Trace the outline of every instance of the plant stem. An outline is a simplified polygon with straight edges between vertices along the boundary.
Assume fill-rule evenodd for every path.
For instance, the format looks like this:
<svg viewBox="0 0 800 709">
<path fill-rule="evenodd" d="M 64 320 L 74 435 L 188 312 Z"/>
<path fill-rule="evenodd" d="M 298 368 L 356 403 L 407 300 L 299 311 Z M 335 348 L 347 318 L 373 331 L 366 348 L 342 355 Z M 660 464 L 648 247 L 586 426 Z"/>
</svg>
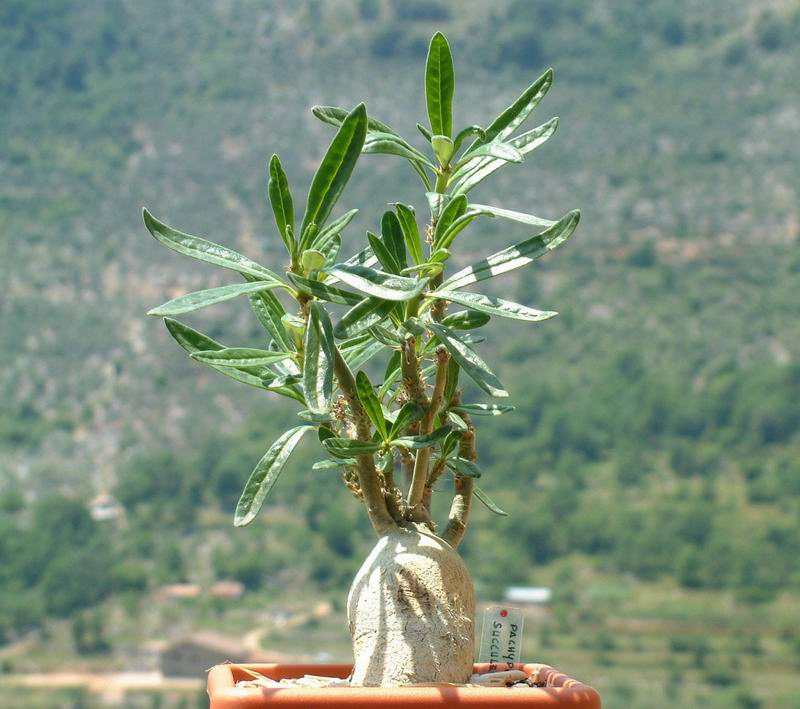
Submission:
<svg viewBox="0 0 800 709">
<path fill-rule="evenodd" d="M 454 548 L 458 547 L 466 531 L 471 505 L 474 482 L 473 478 L 465 478 L 456 476 L 454 480 L 455 492 L 448 518 L 447 525 L 441 537 Z M 462 415 L 468 426 L 468 431 L 463 434 L 459 446 L 459 456 L 473 462 L 477 460 L 475 429 L 468 415 Z"/>
<path fill-rule="evenodd" d="M 431 433 L 441 402 L 446 383 L 449 358 L 447 351 L 440 347 L 437 351 L 437 367 L 435 383 L 429 404 L 420 427 L 420 435 Z M 422 502 L 425 487 L 428 477 L 428 469 L 431 451 L 430 446 L 417 451 L 416 459 L 410 489 L 408 495 L 408 504 L 412 509 Z"/>
<path fill-rule="evenodd" d="M 395 522 L 389 512 L 372 455 L 359 455 L 357 459 L 357 472 L 360 486 L 371 522 L 377 534 L 381 536 L 394 526 Z M 350 407 L 352 414 L 358 440 L 366 442 L 371 440 L 370 422 L 357 395 L 356 383 L 352 372 L 336 346 L 334 360 L 334 371 L 339 385 Z"/>
</svg>

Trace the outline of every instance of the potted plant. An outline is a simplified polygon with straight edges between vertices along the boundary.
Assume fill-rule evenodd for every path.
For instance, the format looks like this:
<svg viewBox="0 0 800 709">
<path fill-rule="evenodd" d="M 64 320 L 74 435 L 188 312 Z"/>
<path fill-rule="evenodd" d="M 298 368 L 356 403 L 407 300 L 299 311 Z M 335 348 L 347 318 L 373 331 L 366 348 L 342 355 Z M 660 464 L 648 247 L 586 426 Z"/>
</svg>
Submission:
<svg viewBox="0 0 800 709">
<path fill-rule="evenodd" d="M 456 702 L 481 707 L 506 702 L 538 706 L 562 702 L 586 706 L 600 706 L 595 691 L 542 665 L 516 665 L 536 688 L 520 691 L 466 687 L 418 687 L 430 683 L 467 684 L 474 671 L 488 668 L 473 665 L 475 600 L 471 577 L 457 550 L 466 530 L 474 498 L 498 516 L 505 514 L 479 487 L 476 418 L 510 412 L 511 405 L 465 401 L 461 387 L 465 377 L 491 398 L 504 399 L 509 394 L 475 349 L 479 330 L 494 316 L 536 323 L 556 315 L 472 290 L 473 285 L 528 264 L 568 240 L 580 221 L 576 210 L 555 221 L 468 200 L 469 191 L 497 169 L 522 159 L 556 132 L 557 118 L 525 132 L 514 134 L 549 90 L 554 76 L 549 69 L 487 126 L 453 130 L 454 67 L 447 40 L 438 32 L 431 41 L 424 77 L 429 126 L 416 125 L 430 148 L 422 153 L 359 105 L 351 111 L 318 105 L 313 114 L 338 129 L 311 183 L 302 220 L 296 223 L 293 197 L 278 156 L 271 157 L 268 192 L 277 230 L 289 256 L 285 274 L 279 274 L 226 247 L 179 232 L 144 211 L 144 222 L 154 238 L 177 252 L 238 272 L 244 281 L 180 296 L 149 312 L 163 317 L 170 333 L 193 359 L 238 381 L 297 401 L 301 422 L 283 433 L 256 465 L 237 504 L 234 525 L 244 526 L 254 519 L 300 438 L 313 433 L 326 457 L 313 467 L 339 469 L 344 483 L 365 507 L 378 541 L 354 579 L 346 604 L 355 660 L 352 666 L 219 666 L 210 673 L 212 707 L 279 705 L 330 706 Z M 379 234 L 367 232 L 367 246 L 348 258 L 341 258 L 342 234 L 357 210 L 331 217 L 362 152 L 404 157 L 422 184 L 431 216 L 421 225 L 413 207 L 399 202 L 382 216 Z M 227 347 L 171 317 L 246 294 L 255 315 L 269 335 L 268 347 Z M 507 219 L 533 227 L 536 234 L 451 273 L 449 268 L 461 231 L 486 216 Z M 256 672 L 270 681 L 306 673 L 349 677 L 348 688 L 290 690 L 240 685 Z M 447 520 L 438 526 L 430 512 L 436 484 L 452 480 L 452 502 Z M 381 356 L 379 379 L 363 368 Z"/>
</svg>

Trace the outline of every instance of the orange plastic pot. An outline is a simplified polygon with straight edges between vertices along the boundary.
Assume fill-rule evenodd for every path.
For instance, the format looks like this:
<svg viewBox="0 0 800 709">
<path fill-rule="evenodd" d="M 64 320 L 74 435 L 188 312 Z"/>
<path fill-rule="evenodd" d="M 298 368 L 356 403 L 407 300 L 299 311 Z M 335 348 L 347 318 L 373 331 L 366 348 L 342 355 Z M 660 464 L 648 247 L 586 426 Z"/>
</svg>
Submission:
<svg viewBox="0 0 800 709">
<path fill-rule="evenodd" d="M 236 687 L 237 682 L 252 678 L 236 665 L 224 664 L 211 668 L 208 678 L 208 690 L 211 709 L 250 709 L 280 707 L 299 709 L 351 709 L 371 707 L 398 709 L 402 707 L 468 707 L 472 709 L 493 709 L 501 707 L 600 709 L 602 700 L 596 690 L 569 677 L 546 665 L 536 664 L 520 664 L 515 666 L 534 678 L 537 687 L 521 689 L 424 685 L 392 688 L 341 687 L 319 688 L 274 688 Z M 350 675 L 351 665 L 339 664 L 250 664 L 241 666 L 276 680 L 299 677 L 306 674 L 345 678 Z M 488 664 L 475 664 L 475 672 L 488 672 Z"/>
</svg>

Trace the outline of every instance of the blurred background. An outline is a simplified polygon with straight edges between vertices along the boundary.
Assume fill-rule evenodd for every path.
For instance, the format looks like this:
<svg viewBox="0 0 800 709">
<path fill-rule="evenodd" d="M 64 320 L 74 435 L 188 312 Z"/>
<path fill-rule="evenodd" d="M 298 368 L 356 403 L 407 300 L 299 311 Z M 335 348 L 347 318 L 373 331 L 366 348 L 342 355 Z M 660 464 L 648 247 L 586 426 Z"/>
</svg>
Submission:
<svg viewBox="0 0 800 709">
<path fill-rule="evenodd" d="M 530 126 L 560 115 L 560 131 L 521 166 L 509 166 L 475 191 L 475 200 L 552 218 L 580 206 L 583 220 L 571 242 L 518 276 L 492 281 L 514 300 L 561 314 L 537 326 L 494 321 L 482 352 L 509 388 L 515 413 L 478 423 L 482 486 L 512 516 L 500 519 L 477 507 L 463 548 L 482 603 L 502 600 L 516 586 L 526 614 L 523 659 L 551 664 L 600 688 L 607 707 L 800 707 L 800 241 L 800 90 L 800 4 L 795 0 L 510 0 L 446 2 L 439 0 L 171 0 L 3 0 L 0 4 L 0 584 L 0 688 L 3 707 L 203 707 L 204 669 L 223 659 L 349 660 L 343 605 L 350 579 L 374 540 L 365 515 L 334 472 L 309 469 L 319 455 L 312 441 L 299 448 L 257 522 L 235 531 L 232 510 L 251 469 L 295 412 L 285 400 L 242 386 L 190 361 L 147 309 L 184 292 L 231 282 L 231 275 L 167 252 L 143 229 L 141 206 L 182 230 L 231 246 L 279 271 L 284 260 L 266 200 L 267 160 L 277 151 L 288 171 L 297 206 L 333 133 L 308 110 L 314 103 L 352 107 L 358 101 L 422 148 L 414 123 L 424 121 L 423 69 L 428 40 L 437 28 L 447 33 L 456 61 L 456 125 L 486 124 L 551 64 L 557 79 Z M 345 235 L 344 254 L 354 253 L 389 201 L 409 201 L 424 215 L 426 198 L 404 160 L 364 155 L 337 209 L 363 208 Z M 242 299 L 185 318 L 219 341 L 259 346 L 263 334 Z M 526 228 L 488 219 L 464 235 L 464 252 L 486 254 L 527 236 Z"/>
</svg>

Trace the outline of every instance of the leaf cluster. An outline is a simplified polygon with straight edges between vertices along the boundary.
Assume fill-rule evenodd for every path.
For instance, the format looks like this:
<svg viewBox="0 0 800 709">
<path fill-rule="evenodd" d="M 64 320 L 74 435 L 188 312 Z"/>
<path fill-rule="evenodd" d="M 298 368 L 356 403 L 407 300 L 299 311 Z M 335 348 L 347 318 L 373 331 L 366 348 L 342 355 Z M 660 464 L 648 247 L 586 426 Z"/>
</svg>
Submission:
<svg viewBox="0 0 800 709">
<path fill-rule="evenodd" d="M 267 192 L 277 231 L 288 255 L 288 268 L 281 275 L 222 245 L 178 231 L 144 211 L 145 226 L 156 239 L 174 251 L 237 273 L 243 281 L 183 295 L 149 311 L 164 318 L 169 332 L 193 359 L 239 382 L 298 401 L 301 424 L 289 429 L 268 449 L 251 474 L 236 509 L 235 525 L 242 526 L 254 519 L 296 445 L 307 432 L 314 431 L 328 457 L 313 467 L 340 469 L 351 490 L 366 502 L 374 527 L 381 533 L 388 525 L 421 522 L 436 528 L 430 517 L 430 496 L 445 471 L 454 478 L 456 498 L 448 528 L 459 529 L 448 540 L 458 544 L 472 493 L 496 514 L 504 514 L 473 482 L 482 474 L 477 464 L 475 416 L 503 414 L 514 407 L 462 401 L 461 372 L 491 398 L 508 397 L 508 391 L 475 348 L 484 339 L 476 333 L 494 317 L 539 323 L 557 314 L 465 289 L 530 263 L 570 238 L 579 221 L 577 210 L 553 220 L 490 205 L 471 203 L 467 194 L 494 171 L 518 162 L 553 135 L 558 124 L 555 118 L 525 132 L 517 132 L 551 87 L 554 74 L 549 69 L 486 127 L 471 125 L 455 132 L 452 111 L 456 72 L 447 39 L 439 32 L 431 40 L 424 76 L 428 126 L 417 125 L 428 146 L 423 153 L 388 125 L 369 115 L 363 103 L 350 110 L 329 106 L 314 106 L 313 114 L 337 130 L 310 184 L 302 217 L 297 221 L 292 190 L 278 155 L 271 157 Z M 395 202 L 358 250 L 343 249 L 345 231 L 358 210 L 353 209 L 331 218 L 359 159 L 362 153 L 391 155 L 405 159 L 423 184 L 430 215 L 421 225 L 414 206 Z M 172 318 L 244 295 L 267 334 L 262 346 L 227 346 Z M 497 218 L 537 228 L 533 235 L 447 275 L 459 235 L 481 218 Z M 379 381 L 372 382 L 364 366 L 379 355 L 387 355 Z M 406 494 L 394 476 L 398 465 L 406 472 Z M 448 313 L 451 304 L 463 309 Z"/>
</svg>

